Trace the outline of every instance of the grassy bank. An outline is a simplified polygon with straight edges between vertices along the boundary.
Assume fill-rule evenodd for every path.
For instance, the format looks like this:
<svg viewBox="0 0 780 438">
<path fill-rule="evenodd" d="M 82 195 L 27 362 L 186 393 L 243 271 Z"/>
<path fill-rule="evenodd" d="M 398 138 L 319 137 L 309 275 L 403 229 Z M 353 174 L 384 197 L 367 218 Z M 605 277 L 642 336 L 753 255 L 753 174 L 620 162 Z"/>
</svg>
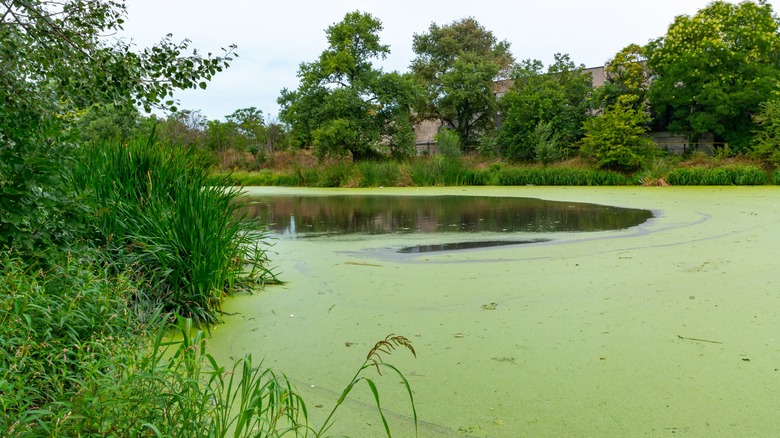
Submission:
<svg viewBox="0 0 780 438">
<path fill-rule="evenodd" d="M 284 165 L 251 172 L 219 170 L 214 174 L 236 185 L 258 186 L 325 187 L 359 188 L 363 187 L 452 186 L 513 186 L 528 185 L 551 186 L 608 186 L 631 185 L 753 185 L 776 184 L 780 181 L 780 171 L 768 171 L 759 163 L 696 157 L 688 162 L 669 159 L 655 161 L 632 174 L 594 168 L 581 161 L 570 161 L 547 166 L 537 165 L 517 165 L 468 157 L 460 158 L 446 158 L 442 156 L 429 157 L 418 157 L 409 161 L 327 161 L 320 163 L 302 160 L 283 160 Z"/>
</svg>

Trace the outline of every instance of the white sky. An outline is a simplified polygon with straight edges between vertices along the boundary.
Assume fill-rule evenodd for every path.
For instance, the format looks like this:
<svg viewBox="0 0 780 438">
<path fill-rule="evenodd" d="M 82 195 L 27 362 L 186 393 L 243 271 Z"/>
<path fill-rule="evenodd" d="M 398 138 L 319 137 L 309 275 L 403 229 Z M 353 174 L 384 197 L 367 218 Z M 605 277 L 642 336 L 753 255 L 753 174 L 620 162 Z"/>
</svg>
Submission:
<svg viewBox="0 0 780 438">
<path fill-rule="evenodd" d="M 282 88 L 296 89 L 298 85 L 297 71 L 300 63 L 314 61 L 326 47 L 325 28 L 341 20 L 347 12 L 357 10 L 370 13 L 383 22 L 382 43 L 390 45 L 391 55 L 379 64 L 384 70 L 405 72 L 414 56 L 412 42 L 414 33 L 425 33 L 432 22 L 443 25 L 468 16 L 474 17 L 500 40 L 507 40 L 516 59 L 538 59 L 549 65 L 555 52 L 568 53 L 574 62 L 589 67 L 601 65 L 622 48 L 631 43 L 643 44 L 666 33 L 668 26 L 677 15 L 691 15 L 708 4 L 709 0 L 541 0 L 527 1 L 485 0 L 417 0 L 336 0 L 324 1 L 280 0 L 272 2 L 257 0 L 128 0 L 128 18 L 125 25 L 126 33 L 141 47 L 151 45 L 168 33 L 172 33 L 176 41 L 188 37 L 201 52 L 219 52 L 219 47 L 237 44 L 239 57 L 232 62 L 230 68 L 217 75 L 205 90 L 179 92 L 180 108 L 197 110 L 210 119 L 220 119 L 238 109 L 254 106 L 264 111 L 267 121 L 278 114 L 277 98 Z M 770 2 L 777 13 L 780 0 Z"/>
</svg>

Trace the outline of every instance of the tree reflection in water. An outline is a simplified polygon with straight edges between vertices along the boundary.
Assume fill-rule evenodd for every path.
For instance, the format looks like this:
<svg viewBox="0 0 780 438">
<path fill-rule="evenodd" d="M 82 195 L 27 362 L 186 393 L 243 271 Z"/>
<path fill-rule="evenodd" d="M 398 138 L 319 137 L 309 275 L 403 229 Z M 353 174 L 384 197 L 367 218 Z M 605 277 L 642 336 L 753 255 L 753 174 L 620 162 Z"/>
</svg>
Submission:
<svg viewBox="0 0 780 438">
<path fill-rule="evenodd" d="M 311 237 L 346 234 L 427 233 L 458 233 L 495 232 L 499 233 L 534 232 L 544 233 L 557 232 L 589 232 L 625 229 L 639 225 L 653 217 L 652 211 L 582 203 L 551 201 L 529 198 L 457 196 L 408 196 L 333 195 L 329 196 L 267 196 L 251 198 L 245 211 L 251 216 L 259 217 L 269 224 L 269 229 L 283 238 Z"/>
</svg>

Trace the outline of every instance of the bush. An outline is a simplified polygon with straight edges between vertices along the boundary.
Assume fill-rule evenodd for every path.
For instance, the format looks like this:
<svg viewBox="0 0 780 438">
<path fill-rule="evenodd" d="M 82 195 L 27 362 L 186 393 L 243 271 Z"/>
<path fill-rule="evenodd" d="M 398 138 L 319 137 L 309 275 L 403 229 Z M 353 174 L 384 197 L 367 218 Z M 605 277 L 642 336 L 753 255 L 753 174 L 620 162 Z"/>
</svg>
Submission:
<svg viewBox="0 0 780 438">
<path fill-rule="evenodd" d="M 15 118 L 9 117 L 0 120 L 0 249 L 13 248 L 15 252 L 29 258 L 34 258 L 41 263 L 47 264 L 48 252 L 53 248 L 73 249 L 79 246 L 84 218 L 88 214 L 81 201 L 68 184 L 67 174 L 73 163 L 73 145 L 63 142 L 55 123 L 43 120 L 35 120 L 38 129 L 31 132 L 14 129 Z M 4 114 L 0 103 L 0 116 Z"/>
<path fill-rule="evenodd" d="M 85 267 L 72 258 L 59 259 L 59 266 L 46 271 L 34 268 L 12 256 L 10 252 L 1 252 L 0 257 L 0 342 L 0 390 L 3 412 L 0 418 L 0 429 L 6 431 L 5 436 L 24 435 L 23 431 L 33 427 L 45 430 L 44 423 L 39 417 L 47 410 L 56 408 L 55 402 L 77 398 L 94 385 L 96 380 L 105 375 L 109 382 L 116 374 L 123 358 L 140 348 L 134 336 L 134 328 L 139 326 L 127 303 L 135 291 L 133 284 L 124 276 L 108 276 Z"/>
<path fill-rule="evenodd" d="M 561 136 L 559 132 L 554 132 L 552 123 L 540 121 L 533 130 L 530 136 L 534 145 L 534 155 L 537 162 L 544 164 L 550 164 L 559 160 L 561 155 L 560 146 L 560 140 Z"/>
<path fill-rule="evenodd" d="M 780 100 L 776 95 L 774 98 L 762 104 L 760 113 L 754 116 L 754 121 L 758 128 L 756 132 L 754 141 L 755 143 L 754 152 L 755 156 L 765 160 L 777 168 L 780 167 Z"/>
<path fill-rule="evenodd" d="M 604 114 L 588 119 L 585 124 L 586 134 L 582 141 L 581 150 L 584 156 L 596 158 L 598 167 L 622 170 L 635 170 L 639 168 L 650 158 L 657 153 L 655 143 L 645 135 L 646 131 L 645 125 L 649 122 L 649 117 L 643 110 L 634 108 L 632 104 L 634 96 L 623 95 L 619 98 L 617 104 L 607 108 Z"/>
<path fill-rule="evenodd" d="M 437 143 L 438 150 L 440 155 L 447 159 L 459 159 L 462 153 L 461 148 L 461 141 L 458 135 L 455 131 L 444 128 L 439 133 L 434 136 L 434 138 Z"/>
</svg>

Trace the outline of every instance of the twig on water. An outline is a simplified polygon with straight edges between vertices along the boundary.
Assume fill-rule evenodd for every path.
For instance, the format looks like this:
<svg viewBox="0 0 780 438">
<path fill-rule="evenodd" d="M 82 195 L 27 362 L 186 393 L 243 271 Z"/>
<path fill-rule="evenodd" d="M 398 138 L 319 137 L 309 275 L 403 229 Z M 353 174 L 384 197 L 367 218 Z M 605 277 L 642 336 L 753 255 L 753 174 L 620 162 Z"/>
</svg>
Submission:
<svg viewBox="0 0 780 438">
<path fill-rule="evenodd" d="M 678 338 L 683 340 L 687 340 L 701 342 L 712 343 L 719 344 L 723 344 L 723 342 L 719 341 L 703 339 L 687 337 L 682 337 L 684 336 L 677 335 Z"/>
</svg>

